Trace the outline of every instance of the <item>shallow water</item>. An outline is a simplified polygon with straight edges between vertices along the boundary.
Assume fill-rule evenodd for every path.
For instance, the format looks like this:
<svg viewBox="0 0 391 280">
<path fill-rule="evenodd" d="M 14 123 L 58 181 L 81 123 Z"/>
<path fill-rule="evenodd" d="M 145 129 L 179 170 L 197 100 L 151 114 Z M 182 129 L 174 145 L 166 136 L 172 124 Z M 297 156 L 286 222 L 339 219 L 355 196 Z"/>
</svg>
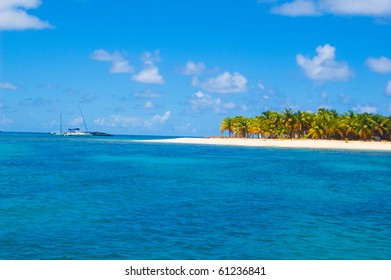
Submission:
<svg viewBox="0 0 391 280">
<path fill-rule="evenodd" d="M 130 140 L 154 138 L 125 136 L 77 138 L 37 134 L 0 133 L 0 259 L 278 259 L 391 259 L 391 152 L 373 152 L 281 149 L 146 143 L 134 142 Z"/>
</svg>

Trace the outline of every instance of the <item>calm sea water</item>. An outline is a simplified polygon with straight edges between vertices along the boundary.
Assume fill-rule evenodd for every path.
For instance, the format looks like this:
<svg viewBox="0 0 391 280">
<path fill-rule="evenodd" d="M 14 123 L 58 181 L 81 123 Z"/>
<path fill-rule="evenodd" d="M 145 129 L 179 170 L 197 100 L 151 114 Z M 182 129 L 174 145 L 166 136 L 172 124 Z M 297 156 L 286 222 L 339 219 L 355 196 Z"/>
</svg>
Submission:
<svg viewBox="0 0 391 280">
<path fill-rule="evenodd" d="M 391 259 L 391 153 L 346 151 L 304 150 L 142 143 L 129 141 L 148 137 L 108 137 L 75 138 L 37 134 L 22 134 L 0 133 L 0 259 L 277 259 Z"/>
</svg>

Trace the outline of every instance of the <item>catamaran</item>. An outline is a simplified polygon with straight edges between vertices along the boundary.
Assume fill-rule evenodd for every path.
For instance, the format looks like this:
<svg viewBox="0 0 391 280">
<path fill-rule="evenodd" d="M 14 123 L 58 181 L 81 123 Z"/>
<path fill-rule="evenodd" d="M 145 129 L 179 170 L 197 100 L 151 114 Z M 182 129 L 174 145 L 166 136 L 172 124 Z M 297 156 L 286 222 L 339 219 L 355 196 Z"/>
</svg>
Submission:
<svg viewBox="0 0 391 280">
<path fill-rule="evenodd" d="M 63 132 L 62 121 L 62 114 L 60 114 L 60 132 L 51 132 L 50 134 L 54 135 L 71 136 L 112 136 L 112 134 L 110 134 L 102 132 L 89 132 L 80 107 L 79 108 L 80 114 L 84 124 L 85 130 L 86 131 L 80 131 L 80 128 L 69 128 L 67 132 Z"/>
<path fill-rule="evenodd" d="M 92 136 L 93 134 L 87 131 L 80 131 L 80 129 L 78 128 L 71 128 L 70 130 L 69 128 L 67 132 L 62 135 L 66 136 Z"/>
<path fill-rule="evenodd" d="M 84 124 L 85 130 L 86 131 L 80 131 L 80 129 L 78 128 L 74 128 L 68 129 L 68 130 L 65 134 L 64 132 L 64 136 L 90 136 L 94 135 L 90 132 L 88 132 L 88 129 L 83 115 L 80 106 L 79 108 L 80 114 Z"/>
</svg>

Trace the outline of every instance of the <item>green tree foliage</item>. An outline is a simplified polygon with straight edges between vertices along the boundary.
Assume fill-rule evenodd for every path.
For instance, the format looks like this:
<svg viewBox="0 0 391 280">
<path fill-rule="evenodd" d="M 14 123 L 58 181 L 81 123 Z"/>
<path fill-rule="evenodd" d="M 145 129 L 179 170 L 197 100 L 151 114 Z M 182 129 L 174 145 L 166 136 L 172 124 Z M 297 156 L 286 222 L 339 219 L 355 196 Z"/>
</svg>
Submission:
<svg viewBox="0 0 391 280">
<path fill-rule="evenodd" d="M 298 139 L 307 138 L 316 139 L 359 140 L 368 141 L 376 139 L 385 140 L 391 140 L 391 117 L 386 117 L 376 114 L 371 114 L 365 113 L 361 114 L 357 114 L 351 111 L 343 114 L 339 114 L 334 110 L 330 110 L 322 108 L 315 113 L 304 112 L 287 109 L 281 112 L 271 111 L 266 111 L 253 118 L 250 118 L 242 116 L 228 117 L 223 120 L 220 126 L 221 133 L 228 131 L 229 137 L 250 137 L 275 139 L 280 138 Z"/>
</svg>

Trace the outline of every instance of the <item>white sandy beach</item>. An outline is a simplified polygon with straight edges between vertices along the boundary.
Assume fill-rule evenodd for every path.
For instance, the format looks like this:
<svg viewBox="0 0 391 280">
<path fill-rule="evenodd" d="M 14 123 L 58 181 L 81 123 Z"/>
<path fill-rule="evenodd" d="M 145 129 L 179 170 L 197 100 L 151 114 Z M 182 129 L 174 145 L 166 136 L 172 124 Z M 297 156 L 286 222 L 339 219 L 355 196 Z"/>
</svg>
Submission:
<svg viewBox="0 0 391 280">
<path fill-rule="evenodd" d="M 373 141 L 369 142 L 359 141 L 349 141 L 349 142 L 333 140 L 309 140 L 311 139 L 294 140 L 282 139 L 284 140 L 265 139 L 231 138 L 173 138 L 175 139 L 145 140 L 142 142 L 168 143 L 185 144 L 215 145 L 239 146 L 260 147 L 269 147 L 292 148 L 324 149 L 334 149 L 357 150 L 368 150 L 387 151 L 391 151 L 391 142 L 377 142 Z"/>
</svg>

